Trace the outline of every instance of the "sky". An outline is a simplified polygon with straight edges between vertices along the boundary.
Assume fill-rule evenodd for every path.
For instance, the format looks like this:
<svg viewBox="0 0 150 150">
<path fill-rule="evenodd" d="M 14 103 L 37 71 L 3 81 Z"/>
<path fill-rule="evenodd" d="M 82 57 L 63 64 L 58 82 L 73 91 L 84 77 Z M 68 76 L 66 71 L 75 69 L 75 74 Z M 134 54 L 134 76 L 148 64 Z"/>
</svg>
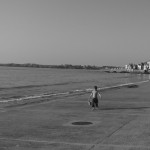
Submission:
<svg viewBox="0 0 150 150">
<path fill-rule="evenodd" d="M 93 65 L 102 66 L 106 65 L 121 66 L 131 63 L 139 63 L 150 60 L 150 0 L 0 0 L 0 63 L 33 63 L 49 65 L 69 64 L 76 65 Z"/>
</svg>

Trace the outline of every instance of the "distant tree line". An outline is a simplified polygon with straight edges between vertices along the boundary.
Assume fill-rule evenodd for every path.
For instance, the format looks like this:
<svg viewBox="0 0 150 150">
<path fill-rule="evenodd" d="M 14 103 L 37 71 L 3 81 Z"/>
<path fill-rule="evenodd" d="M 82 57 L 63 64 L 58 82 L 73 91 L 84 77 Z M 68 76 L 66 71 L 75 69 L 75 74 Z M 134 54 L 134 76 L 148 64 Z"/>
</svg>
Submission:
<svg viewBox="0 0 150 150">
<path fill-rule="evenodd" d="M 69 64 L 53 65 L 44 65 L 31 63 L 21 64 L 11 63 L 7 63 L 9 64 L 0 64 L 0 66 L 16 67 L 26 67 L 41 68 L 52 68 L 67 69 L 82 69 L 97 70 L 104 69 L 108 69 L 117 68 L 114 66 L 102 66 L 84 65 L 85 66 L 81 65 L 73 65 Z"/>
</svg>

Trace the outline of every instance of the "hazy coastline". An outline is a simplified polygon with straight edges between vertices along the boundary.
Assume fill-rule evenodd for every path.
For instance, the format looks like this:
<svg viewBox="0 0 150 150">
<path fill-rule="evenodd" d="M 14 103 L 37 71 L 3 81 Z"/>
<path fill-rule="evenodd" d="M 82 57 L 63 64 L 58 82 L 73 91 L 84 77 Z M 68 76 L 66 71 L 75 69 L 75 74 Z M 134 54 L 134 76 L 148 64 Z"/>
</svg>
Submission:
<svg viewBox="0 0 150 150">
<path fill-rule="evenodd" d="M 119 68 L 116 66 L 103 66 L 87 65 L 75 65 L 69 64 L 53 65 L 46 65 L 38 64 L 30 63 L 20 64 L 14 63 L 10 63 L 2 64 L 1 62 L 0 66 L 9 67 L 23 67 L 38 68 L 49 68 L 64 69 L 80 69 L 95 70 L 102 70 L 107 69 L 105 70 Z"/>
</svg>

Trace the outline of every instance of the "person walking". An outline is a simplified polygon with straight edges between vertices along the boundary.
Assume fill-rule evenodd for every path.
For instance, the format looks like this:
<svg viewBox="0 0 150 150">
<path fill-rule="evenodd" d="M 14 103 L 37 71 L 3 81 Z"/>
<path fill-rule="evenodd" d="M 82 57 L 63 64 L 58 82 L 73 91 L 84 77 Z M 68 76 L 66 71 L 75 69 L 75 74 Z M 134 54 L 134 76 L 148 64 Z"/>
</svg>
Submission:
<svg viewBox="0 0 150 150">
<path fill-rule="evenodd" d="M 95 108 L 98 108 L 98 97 L 101 99 L 102 96 L 101 95 L 98 91 L 97 88 L 97 86 L 94 86 L 94 90 L 91 92 L 88 102 L 91 106 L 93 111 Z"/>
</svg>

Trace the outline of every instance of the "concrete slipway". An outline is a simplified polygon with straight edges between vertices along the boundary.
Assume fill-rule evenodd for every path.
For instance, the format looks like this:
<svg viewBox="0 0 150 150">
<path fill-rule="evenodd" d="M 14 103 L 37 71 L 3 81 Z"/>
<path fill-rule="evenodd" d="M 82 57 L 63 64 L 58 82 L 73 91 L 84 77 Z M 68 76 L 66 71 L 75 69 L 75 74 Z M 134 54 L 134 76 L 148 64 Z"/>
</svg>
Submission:
<svg viewBox="0 0 150 150">
<path fill-rule="evenodd" d="M 102 99 L 100 102 L 100 106 L 99 110 L 91 111 L 87 103 L 87 101 L 89 94 L 74 95 L 68 96 L 61 96 L 53 98 L 48 98 L 44 102 L 28 104 L 14 104 L 10 106 L 6 105 L 1 105 L 0 114 L 0 150 L 150 150 L 150 82 L 139 84 L 138 87 L 126 88 L 128 87 L 114 89 L 105 91 L 102 92 Z M 85 125 L 73 125 L 72 122 L 90 122 L 93 124 Z"/>
</svg>

